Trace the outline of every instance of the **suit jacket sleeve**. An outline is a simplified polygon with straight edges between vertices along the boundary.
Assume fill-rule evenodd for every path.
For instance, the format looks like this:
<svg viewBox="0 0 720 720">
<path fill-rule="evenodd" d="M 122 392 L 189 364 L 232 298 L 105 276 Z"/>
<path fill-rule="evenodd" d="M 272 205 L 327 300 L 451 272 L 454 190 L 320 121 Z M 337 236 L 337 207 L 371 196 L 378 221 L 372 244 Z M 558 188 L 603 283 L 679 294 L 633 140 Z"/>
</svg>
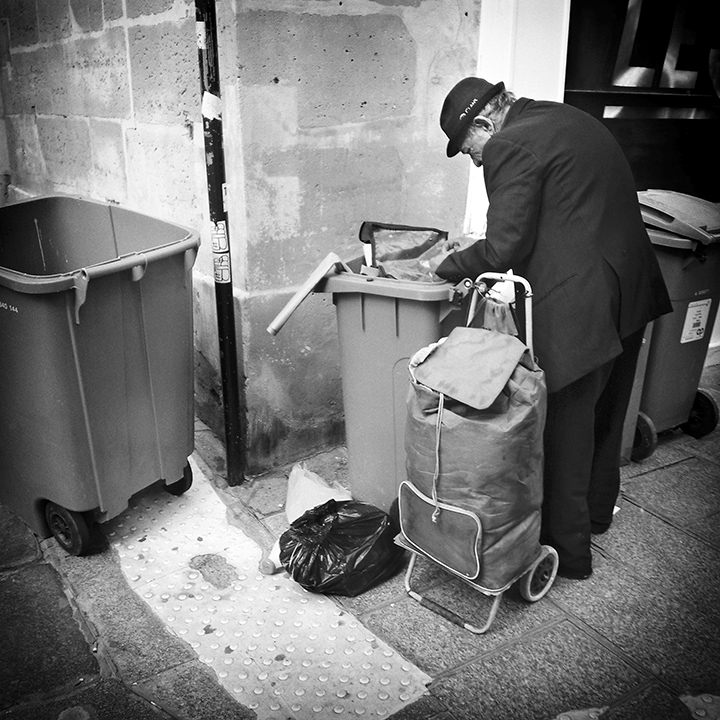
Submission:
<svg viewBox="0 0 720 720">
<path fill-rule="evenodd" d="M 492 271 L 504 272 L 510 268 L 518 268 L 532 249 L 535 241 L 542 185 L 542 169 L 537 159 L 530 151 L 511 141 L 496 136 L 487 143 L 484 153 L 485 180 L 489 201 L 486 237 L 467 248 L 449 255 L 437 268 L 436 274 L 453 282 L 466 277 L 474 278 L 483 272 Z"/>
</svg>

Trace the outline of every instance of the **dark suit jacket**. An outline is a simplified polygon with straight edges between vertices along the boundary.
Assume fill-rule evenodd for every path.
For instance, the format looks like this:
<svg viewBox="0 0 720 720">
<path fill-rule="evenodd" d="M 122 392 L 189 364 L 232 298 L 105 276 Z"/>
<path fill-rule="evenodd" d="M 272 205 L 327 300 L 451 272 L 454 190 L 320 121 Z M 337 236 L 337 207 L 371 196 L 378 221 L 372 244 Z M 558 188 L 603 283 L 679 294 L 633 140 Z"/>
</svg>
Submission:
<svg viewBox="0 0 720 720">
<path fill-rule="evenodd" d="M 444 259 L 436 274 L 453 281 L 491 271 L 512 270 L 528 279 L 533 289 L 534 350 L 541 368 L 545 370 L 549 393 L 558 390 L 619 355 L 622 340 L 671 308 L 665 285 L 641 216 L 633 176 L 622 151 L 608 130 L 591 116 L 568 105 L 520 98 L 513 104 L 500 131 L 488 141 L 482 154 L 489 202 L 486 238 Z"/>
</svg>

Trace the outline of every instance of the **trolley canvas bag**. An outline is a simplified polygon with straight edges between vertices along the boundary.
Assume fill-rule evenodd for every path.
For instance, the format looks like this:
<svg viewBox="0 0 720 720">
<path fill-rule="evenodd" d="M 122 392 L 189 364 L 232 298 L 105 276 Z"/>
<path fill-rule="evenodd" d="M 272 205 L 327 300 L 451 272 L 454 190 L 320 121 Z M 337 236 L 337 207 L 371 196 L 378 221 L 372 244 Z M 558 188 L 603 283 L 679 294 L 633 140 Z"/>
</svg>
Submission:
<svg viewBox="0 0 720 720">
<path fill-rule="evenodd" d="M 410 361 L 411 381 L 406 430 L 407 480 L 400 483 L 399 506 L 401 529 L 405 539 L 441 565 L 478 585 L 481 589 L 499 590 L 512 584 L 538 556 L 543 474 L 543 435 L 546 406 L 545 374 L 535 363 L 527 347 L 514 336 L 481 328 L 457 327 L 445 339 L 419 351 Z"/>
</svg>

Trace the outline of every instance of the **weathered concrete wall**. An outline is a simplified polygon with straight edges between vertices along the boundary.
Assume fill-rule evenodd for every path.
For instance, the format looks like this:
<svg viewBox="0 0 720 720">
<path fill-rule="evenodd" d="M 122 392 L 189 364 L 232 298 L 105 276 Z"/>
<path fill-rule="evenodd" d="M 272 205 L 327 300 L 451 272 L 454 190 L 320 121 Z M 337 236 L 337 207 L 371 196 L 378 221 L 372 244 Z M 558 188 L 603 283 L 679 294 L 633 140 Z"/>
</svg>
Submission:
<svg viewBox="0 0 720 720">
<path fill-rule="evenodd" d="M 9 18 L 10 59 L 3 67 L 2 88 L 14 187 L 27 194 L 55 192 L 77 193 L 114 202 L 193 225 L 199 225 L 201 200 L 194 164 L 200 145 L 193 139 L 199 94 L 198 83 L 190 83 L 197 73 L 193 36 L 194 16 L 190 16 L 188 3 L 149 2 L 140 4 L 158 12 L 150 25 L 133 25 L 131 18 L 122 17 L 122 2 L 81 1 L 41 2 L 18 0 L 6 4 L 18 12 Z M 128 14 L 139 3 L 128 1 Z"/>
<path fill-rule="evenodd" d="M 248 455 L 250 471 L 299 456 L 342 439 L 343 421 L 334 309 L 330 298 L 319 294 L 308 299 L 275 339 L 264 329 L 301 282 L 330 250 L 346 258 L 361 254 L 356 232 L 364 219 L 438 226 L 459 232 L 465 205 L 466 167 L 446 159 L 437 115 L 447 89 L 475 68 L 480 0 L 354 0 L 350 2 L 271 0 L 232 3 L 217 0 L 229 211 L 241 372 L 247 401 Z M 196 397 L 199 414 L 222 434 L 218 358 L 201 123 L 194 4 L 188 0 L 5 0 L 0 7 L 0 158 L 12 175 L 12 197 L 62 192 L 114 202 L 200 230 L 204 243 L 195 268 Z"/>
<path fill-rule="evenodd" d="M 265 326 L 288 298 L 288 294 L 330 250 L 346 258 L 362 254 L 356 233 L 363 219 L 458 228 L 465 209 L 464 170 L 445 159 L 443 136 L 438 126 L 439 110 L 448 87 L 475 68 L 479 3 L 427 1 L 329 3 L 318 2 L 244 2 L 237 15 L 238 113 L 242 130 L 241 152 L 245 159 L 244 189 L 247 212 L 246 277 L 249 310 L 245 314 L 246 364 L 262 382 L 248 381 L 249 425 L 269 453 L 284 447 L 321 425 L 330 432 L 340 429 L 341 398 L 336 365 L 336 329 L 331 298 L 316 296 L 306 303 L 274 340 L 265 333 Z"/>
</svg>

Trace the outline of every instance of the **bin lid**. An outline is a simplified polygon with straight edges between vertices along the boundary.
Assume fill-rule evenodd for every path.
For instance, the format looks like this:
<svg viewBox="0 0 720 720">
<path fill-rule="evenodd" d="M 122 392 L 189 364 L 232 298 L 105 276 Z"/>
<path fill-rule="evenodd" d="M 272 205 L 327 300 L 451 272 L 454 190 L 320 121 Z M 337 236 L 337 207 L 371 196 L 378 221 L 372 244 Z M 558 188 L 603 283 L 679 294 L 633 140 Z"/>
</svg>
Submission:
<svg viewBox="0 0 720 720">
<path fill-rule="evenodd" d="M 371 276 L 345 272 L 328 277 L 317 287 L 315 291 L 337 294 L 353 293 L 371 295 L 379 295 L 391 298 L 427 302 L 450 301 L 452 284 L 445 282 L 423 282 Z"/>
<path fill-rule="evenodd" d="M 637 193 L 642 215 L 645 224 L 683 238 L 687 238 L 705 244 L 720 242 L 720 204 L 678 192 L 666 190 L 651 189 Z"/>
<path fill-rule="evenodd" d="M 653 245 L 690 251 L 694 252 L 698 245 L 697 241 L 682 237 L 674 233 L 658 229 L 659 228 L 647 227 L 648 235 Z"/>
</svg>

